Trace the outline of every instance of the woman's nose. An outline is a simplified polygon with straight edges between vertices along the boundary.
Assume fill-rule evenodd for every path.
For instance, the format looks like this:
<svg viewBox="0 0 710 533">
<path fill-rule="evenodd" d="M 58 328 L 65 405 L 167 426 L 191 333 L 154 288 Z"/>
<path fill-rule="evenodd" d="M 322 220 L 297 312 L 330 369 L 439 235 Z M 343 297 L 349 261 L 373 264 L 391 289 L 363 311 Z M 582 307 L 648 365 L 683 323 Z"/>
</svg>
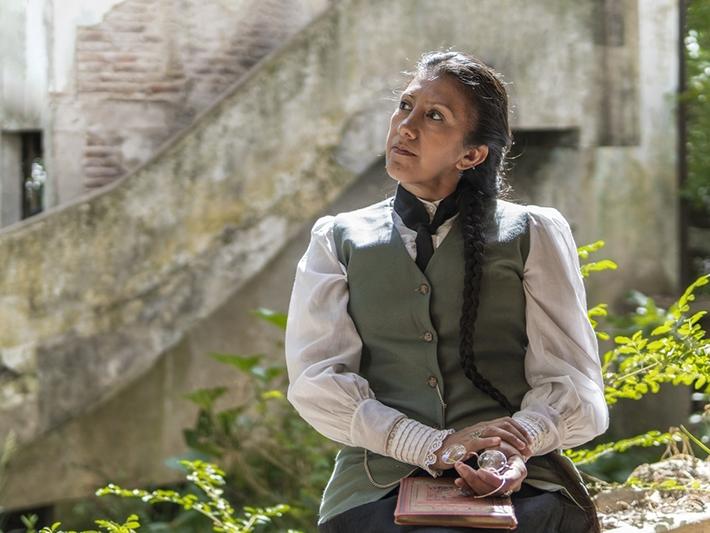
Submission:
<svg viewBox="0 0 710 533">
<path fill-rule="evenodd" d="M 399 135 L 406 136 L 412 139 L 416 138 L 416 129 L 414 124 L 412 124 L 412 116 L 411 114 L 400 122 L 398 129 Z"/>
</svg>

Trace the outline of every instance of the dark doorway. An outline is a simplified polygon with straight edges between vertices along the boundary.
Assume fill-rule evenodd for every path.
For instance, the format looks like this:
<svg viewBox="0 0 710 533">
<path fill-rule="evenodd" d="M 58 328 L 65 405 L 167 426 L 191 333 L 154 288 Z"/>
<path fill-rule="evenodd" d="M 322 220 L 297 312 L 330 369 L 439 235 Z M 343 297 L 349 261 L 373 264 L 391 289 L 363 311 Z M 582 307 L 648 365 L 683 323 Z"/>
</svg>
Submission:
<svg viewBox="0 0 710 533">
<path fill-rule="evenodd" d="M 20 133 L 21 139 L 21 169 L 22 211 L 22 220 L 44 211 L 44 184 L 46 177 L 44 166 L 42 139 L 42 131 L 26 131 Z"/>
</svg>

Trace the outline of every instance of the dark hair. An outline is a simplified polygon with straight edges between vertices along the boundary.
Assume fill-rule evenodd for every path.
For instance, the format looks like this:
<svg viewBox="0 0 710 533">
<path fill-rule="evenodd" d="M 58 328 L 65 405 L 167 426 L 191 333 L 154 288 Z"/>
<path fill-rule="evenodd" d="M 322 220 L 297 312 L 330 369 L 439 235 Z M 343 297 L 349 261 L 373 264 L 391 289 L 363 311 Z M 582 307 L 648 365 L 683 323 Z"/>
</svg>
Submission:
<svg viewBox="0 0 710 533">
<path fill-rule="evenodd" d="M 512 144 L 512 136 L 508 119 L 508 96 L 498 73 L 479 59 L 456 51 L 436 51 L 423 54 L 416 65 L 415 75 L 449 75 L 458 80 L 471 105 L 471 129 L 464 139 L 464 146 L 488 145 L 488 156 L 479 166 L 461 172 L 462 185 L 459 199 L 463 232 L 465 270 L 462 308 L 460 320 L 460 340 L 459 351 L 460 361 L 466 376 L 472 381 L 474 386 L 495 400 L 511 414 L 515 411 L 507 397 L 479 372 L 475 362 L 473 339 L 478 308 L 484 256 L 486 222 L 495 202 L 508 188 L 504 181 L 505 159 Z"/>
</svg>

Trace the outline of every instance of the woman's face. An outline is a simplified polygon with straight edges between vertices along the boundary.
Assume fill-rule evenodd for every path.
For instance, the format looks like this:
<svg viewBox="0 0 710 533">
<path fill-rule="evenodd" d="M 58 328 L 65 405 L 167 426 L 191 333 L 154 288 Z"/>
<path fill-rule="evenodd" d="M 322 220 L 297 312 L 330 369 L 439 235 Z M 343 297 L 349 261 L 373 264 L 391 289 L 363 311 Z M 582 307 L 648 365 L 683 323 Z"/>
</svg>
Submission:
<svg viewBox="0 0 710 533">
<path fill-rule="evenodd" d="M 409 84 L 402 94 L 398 105 L 391 117 L 386 146 L 386 170 L 390 176 L 415 195 L 428 200 L 438 200 L 453 192 L 459 180 L 461 171 L 479 164 L 485 159 L 488 149 L 486 145 L 464 148 L 463 140 L 471 128 L 472 108 L 457 80 L 447 75 L 434 77 L 418 74 Z"/>
</svg>

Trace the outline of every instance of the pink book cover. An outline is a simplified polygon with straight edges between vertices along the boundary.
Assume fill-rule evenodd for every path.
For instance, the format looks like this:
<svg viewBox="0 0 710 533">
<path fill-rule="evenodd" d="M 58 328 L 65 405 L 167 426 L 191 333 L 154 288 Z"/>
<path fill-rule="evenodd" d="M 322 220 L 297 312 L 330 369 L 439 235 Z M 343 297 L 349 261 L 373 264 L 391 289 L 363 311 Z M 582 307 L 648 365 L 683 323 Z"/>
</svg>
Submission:
<svg viewBox="0 0 710 533">
<path fill-rule="evenodd" d="M 517 522 L 510 497 L 490 497 L 477 499 L 464 494 L 454 483 L 454 478 L 408 477 L 402 480 L 395 512 L 395 523 L 405 525 L 447 525 L 469 527 L 479 527 L 483 526 L 491 528 L 510 529 L 517 527 Z"/>
</svg>

